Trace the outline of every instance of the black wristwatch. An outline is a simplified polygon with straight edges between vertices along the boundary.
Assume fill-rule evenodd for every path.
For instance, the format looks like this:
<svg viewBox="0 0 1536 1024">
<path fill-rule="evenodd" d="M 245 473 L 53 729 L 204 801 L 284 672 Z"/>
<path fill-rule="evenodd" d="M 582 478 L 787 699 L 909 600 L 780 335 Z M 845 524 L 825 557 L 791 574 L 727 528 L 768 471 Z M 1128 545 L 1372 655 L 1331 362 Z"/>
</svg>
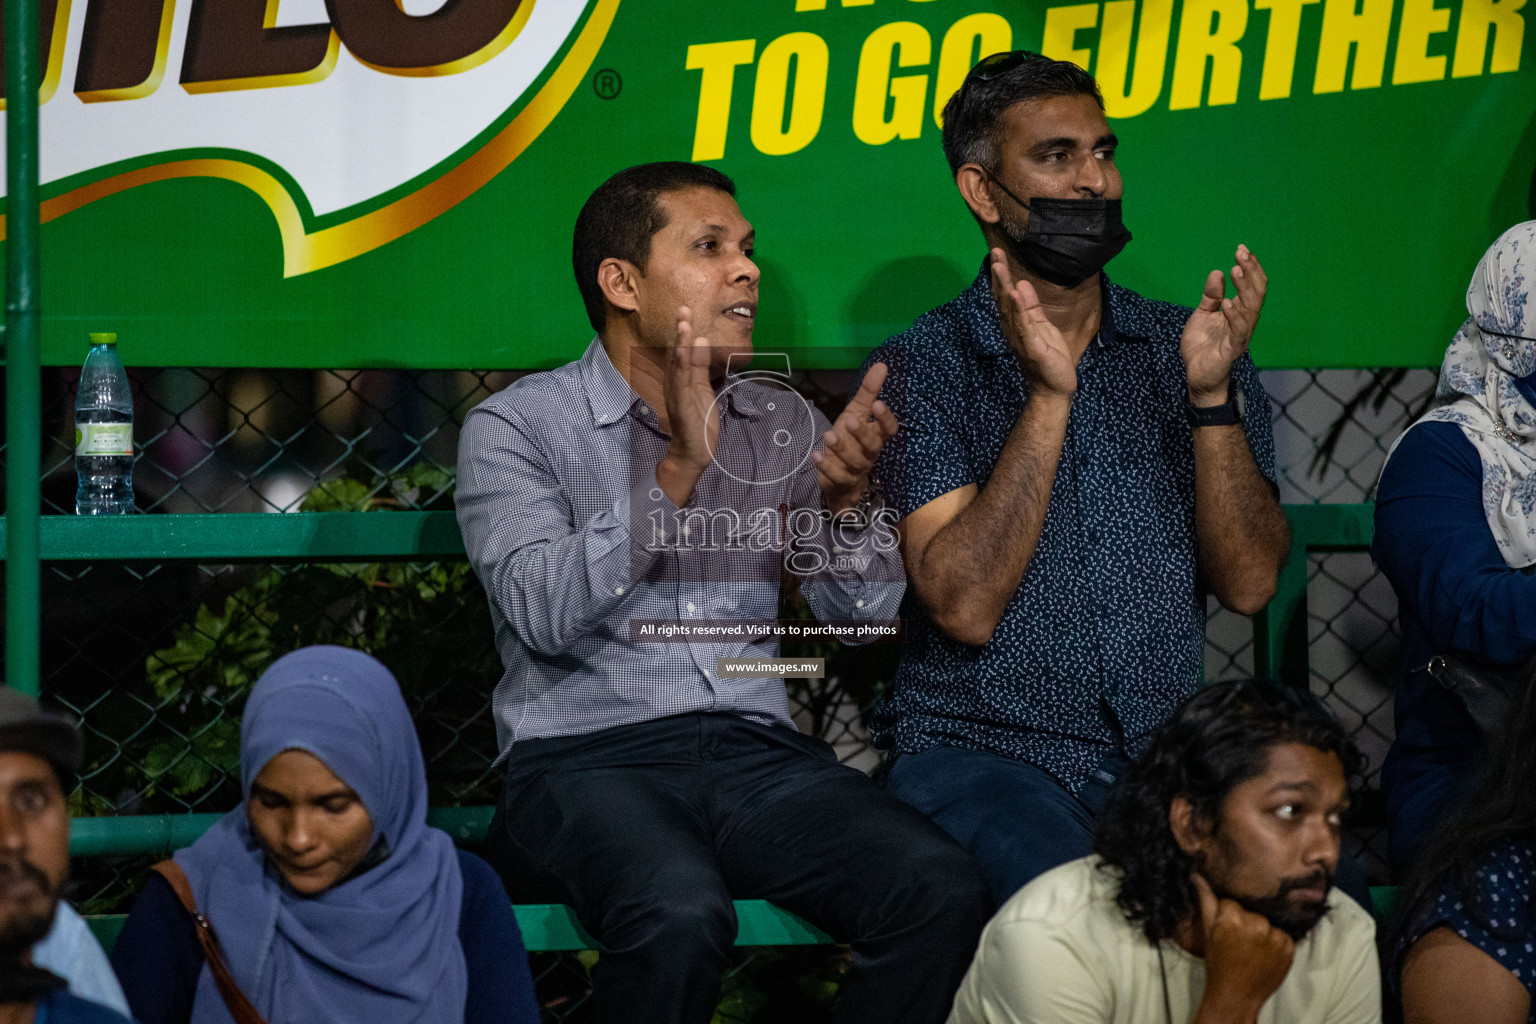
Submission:
<svg viewBox="0 0 1536 1024">
<path fill-rule="evenodd" d="M 1185 398 L 1185 411 L 1187 420 L 1192 428 L 1239 425 L 1243 422 L 1243 394 L 1240 388 L 1230 384 L 1227 402 L 1220 405 L 1209 407 L 1200 407 L 1191 402 L 1186 391 Z"/>
</svg>

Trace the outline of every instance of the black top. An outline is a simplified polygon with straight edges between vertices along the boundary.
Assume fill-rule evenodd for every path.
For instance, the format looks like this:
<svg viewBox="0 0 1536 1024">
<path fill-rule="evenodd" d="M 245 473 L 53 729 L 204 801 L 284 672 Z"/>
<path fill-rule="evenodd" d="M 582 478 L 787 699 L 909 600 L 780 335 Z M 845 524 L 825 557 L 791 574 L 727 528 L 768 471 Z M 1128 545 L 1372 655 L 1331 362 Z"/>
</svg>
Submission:
<svg viewBox="0 0 1536 1024">
<path fill-rule="evenodd" d="M 111 961 L 138 1024 L 189 1024 L 199 975 L 204 961 L 193 919 L 160 874 L 152 872 L 114 947 Z M 520 930 L 500 878 L 484 860 L 463 851 L 457 851 L 465 887 L 458 936 L 466 961 L 468 985 L 465 1024 L 538 1024 L 539 1014 Z"/>
</svg>

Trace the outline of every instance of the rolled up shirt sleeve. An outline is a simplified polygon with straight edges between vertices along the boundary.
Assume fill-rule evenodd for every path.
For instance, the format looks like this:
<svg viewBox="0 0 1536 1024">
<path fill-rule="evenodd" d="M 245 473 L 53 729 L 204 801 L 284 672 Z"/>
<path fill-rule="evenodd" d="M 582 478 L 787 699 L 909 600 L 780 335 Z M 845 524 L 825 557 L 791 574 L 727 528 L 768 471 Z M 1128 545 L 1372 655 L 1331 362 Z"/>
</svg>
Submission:
<svg viewBox="0 0 1536 1024">
<path fill-rule="evenodd" d="M 934 499 L 977 481 L 962 432 L 949 411 L 912 374 L 908 352 L 897 342 L 889 342 L 866 358 L 860 378 L 877 362 L 884 362 L 889 370 L 879 396 L 899 422 L 899 432 L 884 445 L 871 474 L 886 501 L 902 519 Z"/>
<path fill-rule="evenodd" d="M 654 467 L 605 511 L 576 528 L 568 496 L 540 448 L 530 423 L 478 408 L 466 417 L 460 440 L 456 507 L 469 561 L 501 614 L 530 649 L 545 657 L 557 655 L 590 633 L 632 596 L 634 581 L 650 574 L 664 553 L 646 547 L 646 537 L 633 537 L 628 524 L 642 520 L 653 505 L 669 520 L 677 508 L 656 484 Z"/>
</svg>

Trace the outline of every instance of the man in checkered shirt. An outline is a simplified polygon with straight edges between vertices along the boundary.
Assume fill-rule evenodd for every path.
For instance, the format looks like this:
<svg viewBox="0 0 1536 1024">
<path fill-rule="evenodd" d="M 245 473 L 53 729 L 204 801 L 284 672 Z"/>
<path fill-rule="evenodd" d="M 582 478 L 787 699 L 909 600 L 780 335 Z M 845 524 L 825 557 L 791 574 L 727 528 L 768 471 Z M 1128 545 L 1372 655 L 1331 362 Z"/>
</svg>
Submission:
<svg viewBox="0 0 1536 1024">
<path fill-rule="evenodd" d="M 505 673 L 492 700 L 507 775 L 487 848 L 518 902 L 567 902 L 601 945 L 593 998 L 598 1022 L 685 1024 L 710 1021 L 736 930 L 732 898 L 768 898 L 853 946 L 853 969 L 842 986 L 841 1021 L 941 1022 L 990 909 L 985 883 L 966 853 L 926 817 L 840 764 L 826 742 L 796 731 L 781 678 L 724 676 L 723 660 L 772 658 L 781 576 L 792 573 L 813 615 L 848 630 L 894 617 L 905 586 L 889 513 L 869 489 L 868 469 L 898 424 L 878 396 L 884 372 L 875 371 L 833 425 L 776 376 L 732 374 L 751 358 L 758 291 L 752 232 L 727 177 L 708 167 L 670 162 L 621 171 L 592 194 L 576 221 L 574 259 L 577 280 L 597 336 L 574 364 L 523 378 L 469 413 L 460 440 L 458 514 L 470 558 L 488 594 Z"/>
</svg>

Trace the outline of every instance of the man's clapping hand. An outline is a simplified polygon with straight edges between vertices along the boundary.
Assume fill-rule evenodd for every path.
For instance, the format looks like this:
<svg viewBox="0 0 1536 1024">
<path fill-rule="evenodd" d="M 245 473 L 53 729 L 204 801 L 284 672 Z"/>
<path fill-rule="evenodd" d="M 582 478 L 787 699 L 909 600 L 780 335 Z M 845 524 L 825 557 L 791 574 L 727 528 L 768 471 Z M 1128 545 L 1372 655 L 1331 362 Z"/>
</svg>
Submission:
<svg viewBox="0 0 1536 1024">
<path fill-rule="evenodd" d="M 991 252 L 991 285 L 999 310 L 1003 332 L 1020 362 L 1033 394 L 1050 393 L 1069 398 L 1077 389 L 1076 360 L 1058 328 L 1048 319 L 1034 288 L 1026 279 L 1014 280 L 1003 250 L 995 247 Z"/>
<path fill-rule="evenodd" d="M 1190 400 L 1200 406 L 1218 405 L 1228 400 L 1231 366 L 1247 349 L 1257 323 L 1267 290 L 1267 276 L 1257 258 L 1243 245 L 1239 245 L 1231 278 L 1237 293 L 1235 298 L 1225 298 L 1226 276 L 1218 269 L 1208 274 L 1203 293 L 1182 334 L 1181 353 L 1186 369 Z"/>
<path fill-rule="evenodd" d="M 835 514 L 856 504 L 869 485 L 869 473 L 884 444 L 899 431 L 897 420 L 886 404 L 877 398 L 887 374 L 887 365 L 877 362 L 868 371 L 858 391 L 829 431 L 824 434 L 825 450 L 813 452 L 811 457 L 817 468 L 818 481 L 828 509 Z"/>
<path fill-rule="evenodd" d="M 665 409 L 670 440 L 667 451 L 657 467 L 657 482 L 678 507 L 687 504 L 696 483 L 713 457 L 720 431 L 720 415 L 711 378 L 711 350 L 709 340 L 693 335 L 690 307 L 682 306 L 678 311 L 676 346 L 664 352 L 663 376 Z"/>
</svg>

